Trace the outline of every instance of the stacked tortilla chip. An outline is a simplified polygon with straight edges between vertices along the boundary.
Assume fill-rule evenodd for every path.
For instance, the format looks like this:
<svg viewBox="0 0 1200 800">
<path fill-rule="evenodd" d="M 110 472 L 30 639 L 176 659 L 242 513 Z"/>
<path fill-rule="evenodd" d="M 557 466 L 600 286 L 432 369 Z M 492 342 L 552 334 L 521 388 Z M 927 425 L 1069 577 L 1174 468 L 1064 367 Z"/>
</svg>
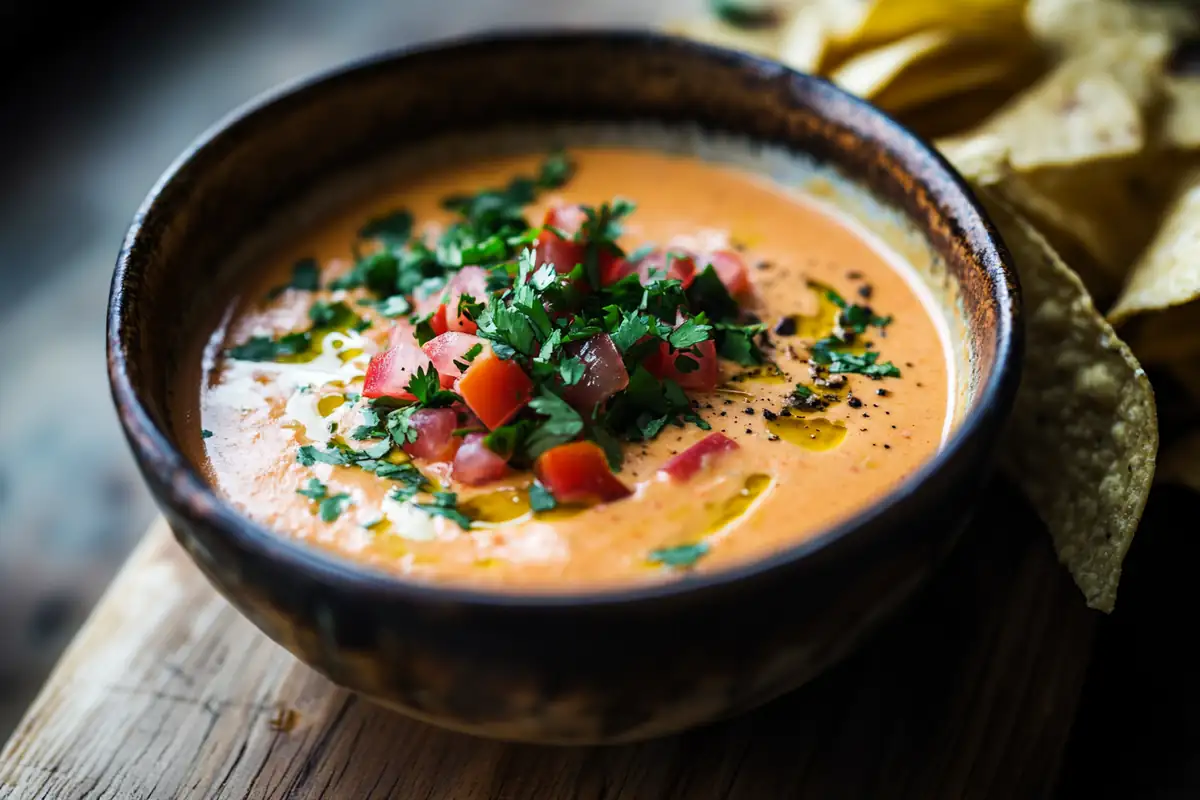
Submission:
<svg viewBox="0 0 1200 800">
<path fill-rule="evenodd" d="M 682 25 L 686 35 L 776 58 L 797 69 L 817 74 L 874 103 L 929 139 L 971 180 L 1008 245 L 1021 277 L 1027 310 L 1028 356 L 1004 460 L 1050 529 L 1057 549 L 1092 608 L 1112 610 L 1121 568 L 1154 479 L 1164 397 L 1155 398 L 1142 364 L 1172 382 L 1171 401 L 1188 409 L 1180 417 L 1197 427 L 1165 443 L 1159 479 L 1185 483 L 1200 491 L 1200 45 L 1188 42 L 1200 29 L 1198 14 L 1182 4 L 1103 0 L 806 0 L 751 3 L 719 0 L 707 18 Z M 1189 48 L 1195 48 L 1193 78 L 1188 75 Z"/>
</svg>

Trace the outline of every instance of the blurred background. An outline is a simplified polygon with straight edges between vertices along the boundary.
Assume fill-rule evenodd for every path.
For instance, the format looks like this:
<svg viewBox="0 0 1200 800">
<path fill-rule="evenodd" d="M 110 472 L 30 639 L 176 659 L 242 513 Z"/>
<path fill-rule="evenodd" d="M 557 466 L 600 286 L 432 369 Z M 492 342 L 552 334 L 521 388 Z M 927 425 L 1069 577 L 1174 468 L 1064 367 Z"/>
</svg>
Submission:
<svg viewBox="0 0 1200 800">
<path fill-rule="evenodd" d="M 0 120 L 0 173 L 5 177 L 0 197 L 0 712 L 2 742 L 61 651 L 155 514 L 112 412 L 104 366 L 104 310 L 112 266 L 129 219 L 157 177 L 196 136 L 239 104 L 282 82 L 378 50 L 435 38 L 494 28 L 558 25 L 655 25 L 702 11 L 704 0 L 581 0 L 255 0 L 158 3 L 124 0 L 114 3 L 3 2 L 0 6 Z"/>
</svg>

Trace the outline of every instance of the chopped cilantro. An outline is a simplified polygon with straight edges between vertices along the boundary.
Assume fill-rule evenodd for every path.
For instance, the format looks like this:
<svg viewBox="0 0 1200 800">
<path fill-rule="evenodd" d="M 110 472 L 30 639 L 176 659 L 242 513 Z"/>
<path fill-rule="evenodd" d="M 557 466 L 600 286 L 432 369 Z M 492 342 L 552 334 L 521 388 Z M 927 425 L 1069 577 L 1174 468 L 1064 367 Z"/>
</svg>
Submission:
<svg viewBox="0 0 1200 800">
<path fill-rule="evenodd" d="M 793 394 L 800 399 L 807 398 L 813 395 L 813 392 L 811 388 L 801 384 L 796 384 Z"/>
<path fill-rule="evenodd" d="M 717 351 L 720 356 L 744 366 L 761 365 L 765 360 L 765 356 L 754 339 L 765 332 L 765 326 L 761 324 L 742 325 L 727 323 L 717 323 L 713 326 L 717 347 Z"/>
<path fill-rule="evenodd" d="M 556 150 L 549 155 L 541 165 L 536 182 L 539 188 L 554 189 L 562 186 L 572 177 L 574 170 L 574 166 L 566 153 L 560 150 Z"/>
<path fill-rule="evenodd" d="M 358 232 L 359 237 L 365 239 L 377 239 L 390 247 L 401 247 L 410 239 L 413 226 L 413 217 L 407 210 L 394 210 L 382 216 L 370 219 Z"/>
<path fill-rule="evenodd" d="M 364 321 L 345 302 L 327 302 L 318 300 L 309 307 L 308 315 L 315 329 L 358 329 L 362 326 Z"/>
<path fill-rule="evenodd" d="M 327 487 L 318 478 L 311 478 L 304 487 L 298 489 L 296 493 L 305 496 L 312 500 L 317 501 L 324 499 L 327 495 Z"/>
<path fill-rule="evenodd" d="M 207 429 L 201 429 L 201 439 L 209 439 L 214 435 L 213 432 Z"/>
<path fill-rule="evenodd" d="M 738 312 L 738 302 L 731 296 L 712 265 L 708 265 L 697 273 L 687 291 L 687 300 L 694 312 L 703 312 L 712 320 L 722 322 L 736 319 Z"/>
<path fill-rule="evenodd" d="M 576 438 L 583 429 L 583 421 L 578 412 L 559 396 L 543 387 L 541 394 L 530 401 L 528 406 L 538 415 L 546 418 L 529 434 L 524 443 L 530 459 L 536 459 L 539 455 L 552 447 L 568 442 Z"/>
<path fill-rule="evenodd" d="M 353 460 L 345 449 L 333 448 L 324 450 L 312 445 L 304 445 L 299 448 L 297 454 L 297 461 L 303 466 L 310 466 L 319 462 L 337 466 L 350 464 Z"/>
<path fill-rule="evenodd" d="M 301 354 L 310 349 L 312 342 L 311 332 L 298 332 L 285 335 L 277 339 L 261 336 L 254 336 L 244 343 L 229 349 L 226 354 L 229 358 L 246 361 L 274 361 L 284 357 Z"/>
<path fill-rule="evenodd" d="M 557 506 L 557 502 L 551 493 L 539 482 L 535 481 L 529 488 L 529 498 L 530 508 L 535 512 L 542 512 L 552 510 Z"/>
<path fill-rule="evenodd" d="M 392 411 L 388 414 L 386 426 L 388 434 L 397 445 L 402 447 L 406 444 L 415 442 L 418 437 L 418 432 L 411 424 L 411 416 L 417 410 L 419 406 L 412 405 Z"/>
<path fill-rule="evenodd" d="M 273 288 L 268 294 L 268 298 L 276 298 L 289 288 L 305 291 L 317 291 L 319 287 L 319 267 L 316 260 L 310 257 L 300 259 L 293 265 L 291 279 L 287 284 Z"/>
<path fill-rule="evenodd" d="M 559 367 L 559 374 L 565 386 L 572 386 L 577 384 L 582 378 L 585 370 L 584 365 L 581 359 L 577 357 L 568 357 L 560 362 Z"/>
<path fill-rule="evenodd" d="M 457 509 L 457 494 L 450 492 L 433 492 L 433 503 L 413 503 L 414 506 L 433 516 L 441 516 L 459 525 L 459 527 L 465 530 L 470 528 L 471 520 Z"/>
<path fill-rule="evenodd" d="M 691 567 L 710 551 L 710 545 L 704 541 L 692 544 L 688 544 L 656 549 L 650 552 L 648 560 L 652 563 L 660 564 L 666 567 L 687 569 Z"/>
<path fill-rule="evenodd" d="M 416 403 L 423 407 L 431 408 L 446 407 L 462 399 L 455 393 L 441 388 L 440 376 L 432 366 L 418 368 L 410 379 L 405 389 L 416 398 Z"/>
<path fill-rule="evenodd" d="M 412 308 L 411 302 L 403 295 L 397 294 L 388 297 L 378 303 L 375 307 L 381 315 L 389 318 L 393 318 L 405 315 L 411 312 Z"/>
<path fill-rule="evenodd" d="M 319 514 L 321 519 L 325 522 L 330 523 L 336 521 L 345 508 L 350 504 L 351 500 L 350 495 L 343 493 L 328 496 L 319 502 Z"/>
<path fill-rule="evenodd" d="M 840 309 L 837 320 L 838 326 L 844 330 L 858 334 L 865 333 L 868 327 L 884 328 L 892 322 L 891 316 L 876 316 L 870 307 L 848 303 L 836 290 L 819 284 L 814 284 L 824 290 L 824 297 Z"/>
<path fill-rule="evenodd" d="M 846 352 L 836 349 L 844 344 L 834 337 L 826 337 L 811 345 L 810 356 L 813 363 L 827 367 L 830 373 L 848 373 L 861 374 L 874 379 L 889 377 L 900 377 L 900 370 L 891 362 L 877 363 L 879 353 L 875 351 L 867 351 L 860 354 Z"/>
<path fill-rule="evenodd" d="M 632 312 L 625 312 L 617 328 L 610 336 L 614 344 L 622 353 L 626 352 L 650 332 L 650 321 L 645 316 Z"/>
<path fill-rule="evenodd" d="M 705 324 L 703 315 L 697 318 L 687 319 L 670 333 L 667 340 L 671 346 L 678 350 L 685 350 L 711 338 L 712 326 Z"/>
<path fill-rule="evenodd" d="M 409 500 L 420 492 L 430 487 L 430 481 L 411 463 L 395 464 L 388 463 L 386 469 L 381 468 L 376 471 L 376 475 L 396 481 L 400 484 L 392 489 L 390 496 L 394 499 L 401 502 Z"/>
<path fill-rule="evenodd" d="M 397 290 L 401 261 L 393 251 L 383 250 L 365 256 L 357 260 L 351 270 L 333 281 L 329 285 L 331 289 L 351 289 L 363 287 L 380 295 L 389 296 Z"/>
</svg>

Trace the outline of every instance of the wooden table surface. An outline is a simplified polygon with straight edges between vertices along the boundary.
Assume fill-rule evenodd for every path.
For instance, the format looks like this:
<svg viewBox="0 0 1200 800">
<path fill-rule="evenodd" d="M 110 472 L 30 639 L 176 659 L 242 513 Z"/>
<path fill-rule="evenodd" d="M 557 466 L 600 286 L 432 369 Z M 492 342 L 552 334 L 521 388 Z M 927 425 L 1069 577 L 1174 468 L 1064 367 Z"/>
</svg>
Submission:
<svg viewBox="0 0 1200 800">
<path fill-rule="evenodd" d="M 1055 560 L 1045 533 L 1013 492 L 1002 486 L 940 575 L 904 615 L 849 661 L 803 689 L 746 716 L 678 736 L 637 745 L 605 748 L 549 748 L 491 742 L 436 730 L 370 704 L 327 682 L 267 639 L 212 590 L 160 522 L 150 529 L 0 755 L 0 798 L 169 798 L 400 797 L 518 800 L 525 798 L 778 798 L 791 797 L 1034 798 L 1053 793 L 1087 668 L 1098 615 L 1089 611 Z"/>
</svg>

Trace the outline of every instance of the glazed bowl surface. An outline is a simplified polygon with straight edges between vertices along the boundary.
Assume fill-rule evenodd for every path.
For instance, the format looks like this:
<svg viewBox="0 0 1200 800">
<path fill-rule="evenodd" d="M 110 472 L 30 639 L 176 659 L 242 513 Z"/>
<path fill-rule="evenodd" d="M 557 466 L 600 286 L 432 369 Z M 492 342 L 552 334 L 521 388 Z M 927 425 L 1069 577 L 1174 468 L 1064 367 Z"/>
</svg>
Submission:
<svg viewBox="0 0 1200 800">
<path fill-rule="evenodd" d="M 108 365 L 114 401 L 139 466 L 180 543 L 216 588 L 261 630 L 331 680 L 414 717 L 454 729 L 501 739 L 569 744 L 625 742 L 670 733 L 751 709 L 808 681 L 846 655 L 917 590 L 954 544 L 983 485 L 1018 382 L 1022 346 L 1019 290 L 1002 243 L 962 180 L 928 146 L 877 110 L 821 80 L 755 57 L 652 33 L 606 31 L 523 33 L 462 39 L 375 57 L 287 87 L 240 109 L 203 136 L 163 176 L 136 215 L 118 259 L 108 309 Z M 551 142 L 648 145 L 738 164 L 838 207 L 915 267 L 945 319 L 954 369 L 954 425 L 940 453 L 882 500 L 831 530 L 760 561 L 660 584 L 561 594 L 502 593 L 408 582 L 306 546 L 250 520 L 215 493 L 181 443 L 196 422 L 184 386 L 217 310 L 228 306 L 238 279 L 236 251 L 259 235 L 304 223 L 298 198 L 334 199 L 388 173 L 387 164 L 473 152 L 542 147 Z"/>
</svg>

